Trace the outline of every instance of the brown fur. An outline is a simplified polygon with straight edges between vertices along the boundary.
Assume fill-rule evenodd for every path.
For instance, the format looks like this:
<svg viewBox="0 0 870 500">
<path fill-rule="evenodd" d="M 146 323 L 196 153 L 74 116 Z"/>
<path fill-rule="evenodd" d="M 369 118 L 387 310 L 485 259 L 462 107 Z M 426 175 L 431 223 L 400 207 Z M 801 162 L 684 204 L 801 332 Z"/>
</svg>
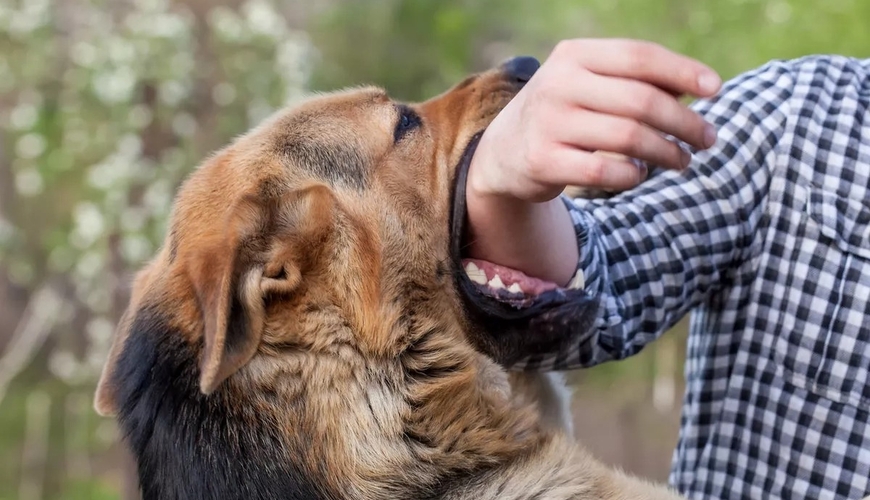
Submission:
<svg viewBox="0 0 870 500">
<path fill-rule="evenodd" d="M 279 113 L 204 163 L 179 190 L 167 239 L 159 254 L 136 276 L 131 303 L 121 323 L 96 394 L 96 409 L 106 415 L 129 413 L 138 401 L 122 371 L 133 357 L 127 352 L 146 309 L 163 317 L 162 332 L 197 355 L 199 397 L 205 402 L 230 401 L 234 415 L 277 436 L 282 459 L 292 463 L 317 485 L 324 498 L 575 499 L 674 499 L 671 491 L 619 474 L 602 466 L 555 429 L 571 427 L 563 398 L 551 375 L 509 375 L 491 359 L 475 350 L 467 337 L 470 327 L 454 284 L 448 247 L 450 196 L 456 166 L 472 136 L 482 130 L 519 88 L 498 69 L 468 79 L 448 93 L 413 107 L 423 123 L 395 142 L 399 108 L 380 89 L 362 88 L 319 97 Z M 131 436 L 150 422 L 122 420 L 122 429 Z"/>
</svg>

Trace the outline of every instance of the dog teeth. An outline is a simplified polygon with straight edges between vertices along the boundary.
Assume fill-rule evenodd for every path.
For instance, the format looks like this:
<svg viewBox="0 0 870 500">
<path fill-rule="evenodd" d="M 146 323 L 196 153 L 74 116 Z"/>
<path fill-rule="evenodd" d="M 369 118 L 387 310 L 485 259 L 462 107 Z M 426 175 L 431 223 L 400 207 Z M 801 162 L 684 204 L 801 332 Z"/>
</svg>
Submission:
<svg viewBox="0 0 870 500">
<path fill-rule="evenodd" d="M 518 284 L 519 283 L 513 283 L 509 288 L 508 286 L 508 291 L 512 293 L 523 293 L 522 289 L 521 288 Z"/>
<path fill-rule="evenodd" d="M 487 283 L 491 288 L 496 289 L 503 289 L 506 287 L 505 286 L 499 275 L 496 275 Z"/>
<path fill-rule="evenodd" d="M 582 269 L 578 269 L 577 272 L 568 285 L 568 289 L 573 289 L 577 290 L 585 288 L 585 277 L 584 273 Z"/>
<path fill-rule="evenodd" d="M 484 271 L 478 268 L 473 262 L 469 262 L 464 269 L 467 275 L 472 282 L 482 285 L 487 283 L 486 275 Z"/>
</svg>

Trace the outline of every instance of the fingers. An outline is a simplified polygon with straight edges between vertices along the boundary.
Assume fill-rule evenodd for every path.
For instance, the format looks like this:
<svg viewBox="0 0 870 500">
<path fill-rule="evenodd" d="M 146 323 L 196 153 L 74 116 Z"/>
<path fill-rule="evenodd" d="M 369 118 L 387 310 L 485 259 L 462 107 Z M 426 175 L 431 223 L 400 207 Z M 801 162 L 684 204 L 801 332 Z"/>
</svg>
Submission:
<svg viewBox="0 0 870 500">
<path fill-rule="evenodd" d="M 567 146 L 550 149 L 544 164 L 548 166 L 537 174 L 538 182 L 562 186 L 571 185 L 617 191 L 628 189 L 637 185 L 646 177 L 646 171 L 640 168 L 633 163 L 614 155 L 597 153 L 591 153 Z"/>
<path fill-rule="evenodd" d="M 573 40 L 560 43 L 530 81 L 490 124 L 478 145 L 469 181 L 478 193 L 534 202 L 546 201 L 556 196 L 568 185 L 617 191 L 634 187 L 647 173 L 627 158 L 634 158 L 669 168 L 684 168 L 689 162 L 689 154 L 663 135 L 672 136 L 698 149 L 710 148 L 715 141 L 715 129 L 677 100 L 683 95 L 709 96 L 717 92 L 721 82 L 718 76 L 702 63 L 647 42 L 620 40 Z"/>
<path fill-rule="evenodd" d="M 631 119 L 585 110 L 577 110 L 565 116 L 565 120 L 555 127 L 552 133 L 555 140 L 568 145 L 582 144 L 586 151 L 603 151 L 616 153 L 648 162 L 665 168 L 680 169 L 687 167 L 690 158 L 689 154 L 672 141 L 666 139 L 650 127 Z"/>
<path fill-rule="evenodd" d="M 715 141 L 715 129 L 696 113 L 680 103 L 671 95 L 652 85 L 638 81 L 615 77 L 606 77 L 589 73 L 582 78 L 576 79 L 578 84 L 562 87 L 568 100 L 588 110 L 629 118 L 648 125 L 652 128 L 673 136 L 697 148 L 702 149 L 712 146 Z"/>
<path fill-rule="evenodd" d="M 701 97 L 711 96 L 716 93 L 721 85 L 721 80 L 715 71 L 696 60 L 673 52 L 651 42 L 631 40 L 595 39 L 591 40 L 569 40 L 560 43 L 553 52 L 553 56 L 574 61 L 590 71 L 602 75 L 626 78 L 644 81 L 675 94 L 688 94 Z"/>
</svg>

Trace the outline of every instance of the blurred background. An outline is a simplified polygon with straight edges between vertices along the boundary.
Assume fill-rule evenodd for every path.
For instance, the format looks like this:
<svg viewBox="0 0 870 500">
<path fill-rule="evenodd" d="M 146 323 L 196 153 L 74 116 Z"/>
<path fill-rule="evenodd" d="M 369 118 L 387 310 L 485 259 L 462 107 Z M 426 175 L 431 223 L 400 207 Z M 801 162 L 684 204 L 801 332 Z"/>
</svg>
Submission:
<svg viewBox="0 0 870 500">
<path fill-rule="evenodd" d="M 129 460 L 117 444 L 115 423 L 92 412 L 92 394 L 116 321 L 127 300 L 130 274 L 157 249 L 176 185 L 205 156 L 276 109 L 313 91 L 376 82 L 400 99 L 415 100 L 440 92 L 469 72 L 484 69 L 511 55 L 526 54 L 544 58 L 560 38 L 611 36 L 646 38 L 702 59 L 728 77 L 772 59 L 824 52 L 870 57 L 870 2 L 863 0 L 481 0 L 0 0 L 0 499 L 136 499 Z M 685 329 L 681 327 L 633 359 L 571 374 L 579 438 L 604 460 L 650 478 L 665 480 L 678 428 Z"/>
</svg>

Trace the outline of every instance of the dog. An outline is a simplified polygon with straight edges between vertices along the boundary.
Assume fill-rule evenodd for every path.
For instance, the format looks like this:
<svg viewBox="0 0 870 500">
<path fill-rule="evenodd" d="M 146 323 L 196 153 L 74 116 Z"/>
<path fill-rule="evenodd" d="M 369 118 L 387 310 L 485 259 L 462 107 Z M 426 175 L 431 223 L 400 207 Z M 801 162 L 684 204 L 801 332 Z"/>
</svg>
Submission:
<svg viewBox="0 0 870 500">
<path fill-rule="evenodd" d="M 541 292 L 526 292 L 522 275 L 498 286 L 476 280 L 462 256 L 465 178 L 477 138 L 493 118 L 527 82 L 539 65 L 533 58 L 515 58 L 494 69 L 471 76 L 447 92 L 421 104 L 398 104 L 377 88 L 359 88 L 319 96 L 280 112 L 207 160 L 179 188 L 164 245 L 134 280 L 129 306 L 120 321 L 94 399 L 98 413 L 117 417 L 123 438 L 135 458 L 144 500 L 207 499 L 540 499 L 678 499 L 671 490 L 620 473 L 599 463 L 569 438 L 570 416 L 558 382 L 552 375 L 509 373 L 504 369 L 524 357 L 559 349 L 589 332 L 598 304 L 581 290 L 550 287 Z M 477 274 L 500 269 L 478 261 Z"/>
</svg>

